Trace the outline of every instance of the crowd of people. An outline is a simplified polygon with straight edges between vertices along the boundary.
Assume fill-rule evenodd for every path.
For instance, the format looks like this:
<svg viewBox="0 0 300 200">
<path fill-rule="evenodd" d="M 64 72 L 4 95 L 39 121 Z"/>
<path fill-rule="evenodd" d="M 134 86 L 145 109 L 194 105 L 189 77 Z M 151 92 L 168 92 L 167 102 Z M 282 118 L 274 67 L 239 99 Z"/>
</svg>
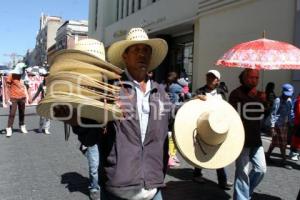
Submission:
<svg viewBox="0 0 300 200">
<path fill-rule="evenodd" d="M 121 80 L 116 81 L 122 82 L 121 93 L 122 97 L 117 104 L 127 106 L 124 110 L 124 119 L 111 121 L 107 123 L 105 127 L 91 127 L 81 126 L 78 119 L 86 125 L 98 124 L 95 120 L 80 118 L 77 109 L 71 110 L 63 105 L 54 107 L 55 116 L 61 118 L 67 116 L 72 112 L 72 117 L 64 122 L 72 126 L 73 132 L 78 135 L 78 139 L 81 144 L 80 149 L 87 158 L 88 162 L 90 183 L 89 187 L 91 199 L 114 200 L 128 199 L 133 200 L 159 200 L 163 199 L 161 192 L 168 167 L 176 167 L 180 165 L 174 139 L 174 114 L 186 102 L 192 99 L 198 99 L 202 101 L 209 101 L 213 99 L 227 101 L 239 112 L 245 131 L 245 142 L 242 150 L 235 162 L 236 169 L 234 183 L 229 182 L 225 166 L 216 170 L 218 178 L 218 186 L 226 191 L 234 187 L 234 200 L 250 199 L 255 189 L 263 179 L 267 169 L 267 163 L 271 161 L 272 150 L 276 147 L 280 148 L 282 159 L 282 166 L 288 169 L 293 169 L 287 162 L 286 150 L 287 145 L 291 145 L 290 159 L 299 160 L 300 138 L 300 95 L 294 99 L 294 87 L 290 84 L 282 84 L 282 94 L 278 97 L 274 93 L 275 83 L 268 83 L 265 92 L 258 91 L 259 71 L 251 69 L 244 69 L 239 76 L 240 86 L 236 88 L 228 95 L 229 91 L 225 83 L 221 81 L 221 73 L 216 70 L 209 70 L 206 75 L 206 84 L 193 94 L 190 90 L 188 77 L 180 77 L 176 71 L 169 72 L 165 81 L 161 84 L 154 81 L 151 73 L 164 59 L 168 50 L 167 43 L 162 39 L 150 39 L 142 28 L 135 28 L 130 30 L 126 39 L 112 44 L 107 51 L 109 62 L 124 69 Z M 26 87 L 21 78 L 24 64 L 19 63 L 6 80 L 9 87 L 10 110 L 6 133 L 7 138 L 11 136 L 15 113 L 17 108 L 19 109 L 19 123 L 22 134 L 27 132 L 24 122 L 24 115 L 26 95 Z M 261 131 L 269 133 L 272 137 L 272 142 L 265 156 L 265 151 L 262 145 Z M 39 131 L 49 135 L 50 120 L 41 117 Z M 201 168 L 195 166 L 193 180 L 201 184 L 205 183 Z M 29 98 L 30 103 L 41 93 L 44 97 L 46 83 L 45 79 L 34 96 Z M 125 117 L 130 115 L 129 111 L 134 113 L 133 117 Z M 45 77 L 49 74 L 46 72 L 40 73 Z M 154 108 L 159 110 L 153 111 Z"/>
<path fill-rule="evenodd" d="M 19 122 L 20 132 L 24 134 L 28 133 L 25 123 L 25 110 L 27 101 L 30 105 L 40 94 L 44 95 L 46 89 L 46 85 L 45 83 L 48 73 L 43 67 L 39 71 L 39 75 L 43 77 L 43 82 L 39 85 L 38 90 L 34 96 L 32 97 L 28 91 L 29 89 L 29 81 L 27 72 L 25 71 L 27 67 L 25 63 L 19 62 L 14 68 L 7 76 L 4 80 L 7 87 L 8 88 L 1 93 L 5 95 L 5 104 L 9 106 L 9 113 L 7 125 L 6 130 L 6 137 L 11 137 L 13 132 L 13 126 L 16 113 L 18 109 L 19 117 Z M 50 126 L 50 120 L 40 117 L 40 126 L 38 132 L 42 133 L 44 131 L 45 134 L 50 134 L 49 130 Z M 2 79 L 1 84 L 2 86 Z"/>
</svg>

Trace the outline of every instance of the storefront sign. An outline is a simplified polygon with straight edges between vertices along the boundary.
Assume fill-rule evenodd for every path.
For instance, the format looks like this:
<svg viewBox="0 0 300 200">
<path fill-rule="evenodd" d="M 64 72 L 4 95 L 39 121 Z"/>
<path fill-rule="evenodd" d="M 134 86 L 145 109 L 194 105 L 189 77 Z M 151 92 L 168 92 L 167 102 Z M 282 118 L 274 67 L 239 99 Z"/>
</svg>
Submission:
<svg viewBox="0 0 300 200">
<path fill-rule="evenodd" d="M 149 28 L 151 26 L 159 24 L 165 21 L 166 21 L 166 16 L 158 18 L 157 19 L 152 21 L 148 21 L 144 19 L 141 26 L 143 27 L 141 28 Z"/>
<path fill-rule="evenodd" d="M 114 32 L 113 36 L 114 38 L 118 38 L 126 35 L 127 33 L 127 31 L 125 30 L 119 30 L 115 32 Z"/>
</svg>

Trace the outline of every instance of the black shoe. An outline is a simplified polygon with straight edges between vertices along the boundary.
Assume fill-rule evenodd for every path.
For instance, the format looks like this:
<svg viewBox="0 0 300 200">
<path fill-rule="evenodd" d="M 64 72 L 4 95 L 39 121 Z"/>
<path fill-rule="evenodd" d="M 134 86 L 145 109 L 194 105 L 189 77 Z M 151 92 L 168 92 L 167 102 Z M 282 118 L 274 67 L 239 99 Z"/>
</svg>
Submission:
<svg viewBox="0 0 300 200">
<path fill-rule="evenodd" d="M 90 194 L 90 199 L 93 200 L 101 200 L 100 197 L 100 191 L 91 191 Z"/>
<path fill-rule="evenodd" d="M 267 165 L 270 164 L 274 164 L 274 162 L 271 158 L 267 157 L 266 156 L 266 161 Z"/>
<path fill-rule="evenodd" d="M 231 189 L 233 185 L 234 184 L 228 181 L 225 183 L 220 183 L 218 184 L 221 189 L 226 190 L 231 190 Z"/>
</svg>

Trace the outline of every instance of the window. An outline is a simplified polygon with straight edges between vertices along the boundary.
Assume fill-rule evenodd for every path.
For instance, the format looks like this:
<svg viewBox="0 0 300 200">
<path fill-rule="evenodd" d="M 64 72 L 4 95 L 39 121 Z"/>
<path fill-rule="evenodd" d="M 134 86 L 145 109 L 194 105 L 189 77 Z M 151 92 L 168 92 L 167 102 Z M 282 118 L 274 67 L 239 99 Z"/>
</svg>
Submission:
<svg viewBox="0 0 300 200">
<path fill-rule="evenodd" d="M 129 0 L 126 0 L 126 16 L 130 15 L 129 14 Z"/>
<path fill-rule="evenodd" d="M 135 0 L 132 0 L 132 8 L 131 13 L 134 13 L 135 9 Z"/>
<path fill-rule="evenodd" d="M 124 8 L 123 10 L 124 6 L 124 0 L 121 0 L 121 20 L 124 16 Z"/>
<path fill-rule="evenodd" d="M 152 3 L 155 3 L 156 1 L 157 0 L 152 0 Z"/>
<path fill-rule="evenodd" d="M 119 0 L 117 0 L 117 4 L 116 7 L 117 9 L 116 18 L 118 22 L 119 16 Z"/>
<path fill-rule="evenodd" d="M 138 0 L 138 10 L 142 9 L 141 8 L 141 0 Z"/>
<path fill-rule="evenodd" d="M 97 21 L 98 17 L 98 0 L 96 0 L 95 11 L 95 18 L 94 29 L 97 30 L 97 26 L 98 20 Z"/>
</svg>

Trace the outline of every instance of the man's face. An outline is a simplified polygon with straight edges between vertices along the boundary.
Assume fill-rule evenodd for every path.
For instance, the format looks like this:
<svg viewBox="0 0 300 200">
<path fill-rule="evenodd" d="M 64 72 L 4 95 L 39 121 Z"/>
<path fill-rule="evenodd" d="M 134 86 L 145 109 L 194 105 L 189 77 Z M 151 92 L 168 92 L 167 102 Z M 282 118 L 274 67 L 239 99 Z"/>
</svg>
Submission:
<svg viewBox="0 0 300 200">
<path fill-rule="evenodd" d="M 123 54 L 123 58 L 129 72 L 132 74 L 132 73 L 147 72 L 150 62 L 152 53 L 152 49 L 150 46 L 143 44 L 137 44 L 129 47 L 126 50 Z"/>
<path fill-rule="evenodd" d="M 244 82 L 247 87 L 252 88 L 256 87 L 258 84 L 259 78 L 259 74 L 258 70 L 250 70 L 247 72 L 246 73 L 244 77 Z"/>
<path fill-rule="evenodd" d="M 214 74 L 210 73 L 209 72 L 206 76 L 207 86 L 211 89 L 213 89 L 217 88 L 220 82 L 220 81 Z"/>
</svg>

